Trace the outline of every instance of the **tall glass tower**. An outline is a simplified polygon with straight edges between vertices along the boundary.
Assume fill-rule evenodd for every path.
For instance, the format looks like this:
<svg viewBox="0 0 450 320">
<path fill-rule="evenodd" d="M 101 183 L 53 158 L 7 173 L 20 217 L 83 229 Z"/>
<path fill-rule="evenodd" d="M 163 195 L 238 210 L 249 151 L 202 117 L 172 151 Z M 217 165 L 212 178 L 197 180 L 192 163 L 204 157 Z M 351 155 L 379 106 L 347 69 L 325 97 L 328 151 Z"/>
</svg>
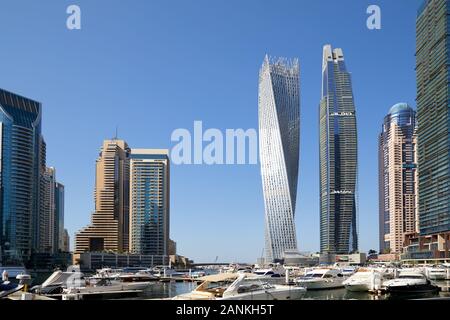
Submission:
<svg viewBox="0 0 450 320">
<path fill-rule="evenodd" d="M 450 24 L 450 0 L 426 0 L 419 11 L 416 28 L 416 40 L 417 44 L 416 59 L 417 87 L 418 150 L 419 156 L 419 222 L 421 235 L 428 235 L 450 232 L 450 97 L 449 93 L 450 75 L 450 36 L 449 32 Z M 447 234 L 446 239 L 450 239 L 450 234 Z M 441 242 L 449 241 L 442 238 Z"/>
<path fill-rule="evenodd" d="M 168 150 L 144 149 L 131 149 L 130 159 L 130 251 L 135 254 L 154 255 L 167 255 L 169 246 L 170 190 L 170 163 Z"/>
<path fill-rule="evenodd" d="M 393 106 L 384 121 L 379 139 L 379 212 L 380 252 L 398 254 L 402 253 L 406 234 L 413 234 L 418 232 L 418 203 L 417 190 L 418 186 L 417 157 L 417 135 L 416 112 L 405 103 L 400 103 Z"/>
<path fill-rule="evenodd" d="M 325 45 L 323 52 L 323 64 L 322 73 L 323 77 L 322 92 L 322 97 L 319 110 L 320 130 L 320 237 L 321 253 L 328 254 L 346 254 L 358 251 L 357 212 L 357 132 L 355 107 L 350 74 L 347 70 L 342 49 L 334 49 L 329 45 Z"/>
<path fill-rule="evenodd" d="M 38 252 L 39 246 L 38 232 L 39 228 L 39 202 L 40 174 L 42 159 L 45 155 L 45 146 L 41 134 L 41 107 L 40 103 L 4 90 L 0 89 L 0 218 L 0 257 L 3 264 L 12 264 L 19 263 L 29 258 L 33 248 Z"/>
<path fill-rule="evenodd" d="M 290 61 L 283 58 L 271 60 L 266 56 L 260 71 L 259 80 L 259 143 L 262 181 L 265 207 L 265 243 L 266 261 L 270 262 L 282 259 L 284 252 L 297 249 L 296 231 L 294 219 L 295 215 L 299 160 L 300 116 L 299 87 L 299 64 L 297 59 Z"/>
</svg>

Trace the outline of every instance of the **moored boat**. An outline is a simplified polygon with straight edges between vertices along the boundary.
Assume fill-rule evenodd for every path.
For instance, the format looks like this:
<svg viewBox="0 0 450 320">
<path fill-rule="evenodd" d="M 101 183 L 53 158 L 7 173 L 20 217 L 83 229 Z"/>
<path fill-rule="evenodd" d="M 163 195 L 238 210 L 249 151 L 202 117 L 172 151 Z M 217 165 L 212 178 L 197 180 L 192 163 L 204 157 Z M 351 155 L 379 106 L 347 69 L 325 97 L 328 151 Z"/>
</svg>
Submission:
<svg viewBox="0 0 450 320">
<path fill-rule="evenodd" d="M 334 289 L 343 288 L 344 286 L 343 282 L 346 280 L 341 270 L 337 269 L 318 268 L 308 272 L 303 276 L 299 278 L 295 279 L 295 283 L 300 286 L 308 289 L 306 290 L 315 290 Z"/>
<path fill-rule="evenodd" d="M 424 274 L 420 272 L 408 271 L 401 271 L 398 278 L 391 280 L 385 281 L 384 285 L 387 292 L 394 295 L 403 294 L 415 294 L 430 293 L 439 292 L 440 288 L 436 285 L 431 282 Z"/>
</svg>

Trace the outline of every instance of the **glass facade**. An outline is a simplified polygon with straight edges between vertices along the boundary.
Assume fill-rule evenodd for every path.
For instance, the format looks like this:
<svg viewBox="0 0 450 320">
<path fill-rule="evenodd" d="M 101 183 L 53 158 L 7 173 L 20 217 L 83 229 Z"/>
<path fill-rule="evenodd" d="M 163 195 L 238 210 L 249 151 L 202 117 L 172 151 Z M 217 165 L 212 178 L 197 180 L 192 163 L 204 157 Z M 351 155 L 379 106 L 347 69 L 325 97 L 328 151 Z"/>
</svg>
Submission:
<svg viewBox="0 0 450 320">
<path fill-rule="evenodd" d="M 169 172 L 170 166 L 169 162 L 168 151 L 164 150 L 146 150 L 132 149 L 130 156 L 130 250 L 133 254 L 152 255 L 167 255 L 169 244 L 169 219 L 170 195 Z"/>
<path fill-rule="evenodd" d="M 288 61 L 280 58 L 272 61 L 266 56 L 260 72 L 259 81 L 259 144 L 262 182 L 265 207 L 265 243 L 266 261 L 270 262 L 282 259 L 284 252 L 297 249 L 296 229 L 294 219 L 295 215 L 299 162 L 300 117 L 299 60 Z"/>
<path fill-rule="evenodd" d="M 28 259 L 33 251 L 38 251 L 39 247 L 38 235 L 40 170 L 41 156 L 41 151 L 43 147 L 43 140 L 41 136 L 41 104 L 37 102 L 0 89 L 0 201 L 0 232 L 1 262 L 5 264 L 16 264 Z"/>
<path fill-rule="evenodd" d="M 320 140 L 320 239 L 321 253 L 338 254 L 347 254 L 358 251 L 357 211 L 357 137 L 356 114 L 350 74 L 347 70 L 342 49 L 333 50 L 330 45 L 325 45 L 323 53 L 323 65 L 322 74 L 323 78 L 322 95 L 319 111 Z"/>
<path fill-rule="evenodd" d="M 64 239 L 65 235 L 64 230 L 64 214 L 65 204 L 64 200 L 65 194 L 65 189 L 63 184 L 57 182 L 55 185 L 55 220 L 56 220 L 54 232 L 56 236 L 55 235 L 54 242 L 54 248 L 58 251 L 65 252 Z"/>
<path fill-rule="evenodd" d="M 450 231 L 450 117 L 449 113 L 450 99 L 449 91 L 450 75 L 449 69 L 450 37 L 450 0 L 427 0 L 419 11 L 416 27 L 416 46 L 417 102 L 418 134 L 419 171 L 419 214 L 420 234 L 425 235 Z"/>
</svg>

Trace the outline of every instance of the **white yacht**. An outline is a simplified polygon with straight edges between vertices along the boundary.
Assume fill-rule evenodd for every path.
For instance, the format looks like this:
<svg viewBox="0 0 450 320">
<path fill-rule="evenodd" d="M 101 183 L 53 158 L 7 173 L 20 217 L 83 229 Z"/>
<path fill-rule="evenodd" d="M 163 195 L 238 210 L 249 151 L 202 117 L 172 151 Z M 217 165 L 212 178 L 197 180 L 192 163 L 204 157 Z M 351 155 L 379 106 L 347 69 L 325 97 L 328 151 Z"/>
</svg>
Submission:
<svg viewBox="0 0 450 320">
<path fill-rule="evenodd" d="M 95 294 L 116 292 L 135 291 L 142 291 L 149 287 L 152 284 L 149 282 L 123 282 L 106 279 L 101 279 L 94 285 L 87 284 L 80 286 L 69 286 L 63 289 L 63 294 L 71 294 L 75 293 L 80 294 Z"/>
<path fill-rule="evenodd" d="M 442 281 L 447 280 L 448 277 L 450 273 L 450 268 L 446 268 L 443 266 L 436 266 L 432 267 L 428 267 L 425 272 L 427 276 L 430 280 Z"/>
<path fill-rule="evenodd" d="M 266 283 L 259 281 L 246 281 L 246 275 L 241 275 L 234 283 L 230 285 L 219 300 L 298 300 L 306 293 L 306 288 L 297 286 L 279 285 Z"/>
<path fill-rule="evenodd" d="M 239 275 L 235 273 L 226 272 L 214 275 L 206 276 L 198 279 L 203 282 L 195 289 L 189 293 L 178 295 L 172 298 L 172 300 L 215 300 L 222 297 L 223 294 L 230 285 L 235 281 L 238 276 Z"/>
<path fill-rule="evenodd" d="M 258 269 L 254 270 L 251 274 L 247 274 L 249 278 L 260 279 L 277 278 L 281 278 L 282 276 L 282 274 L 276 270 L 275 270 L 272 268 L 269 268 L 265 269 Z"/>
<path fill-rule="evenodd" d="M 401 271 L 398 278 L 391 280 L 386 281 L 384 284 L 387 292 L 391 294 L 401 294 L 422 293 L 437 292 L 440 290 L 439 287 L 431 283 L 431 282 L 422 272 L 412 271 Z"/>
<path fill-rule="evenodd" d="M 306 290 L 336 289 L 344 287 L 343 283 L 346 279 L 342 273 L 342 271 L 338 269 L 319 268 L 308 272 L 303 276 L 299 278 L 295 279 L 295 283 L 300 286 L 308 289 Z"/>
<path fill-rule="evenodd" d="M 353 275 L 343 282 L 343 284 L 348 291 L 355 292 L 367 292 L 373 290 L 377 290 L 381 289 L 385 277 L 383 272 L 376 269 L 360 269 Z"/>
<path fill-rule="evenodd" d="M 293 300 L 300 299 L 306 291 L 305 288 L 294 286 L 268 284 L 261 281 L 250 280 L 246 280 L 247 274 L 237 274 L 224 273 L 216 275 L 204 277 L 205 281 L 193 291 L 189 293 L 176 296 L 171 300 Z"/>
</svg>

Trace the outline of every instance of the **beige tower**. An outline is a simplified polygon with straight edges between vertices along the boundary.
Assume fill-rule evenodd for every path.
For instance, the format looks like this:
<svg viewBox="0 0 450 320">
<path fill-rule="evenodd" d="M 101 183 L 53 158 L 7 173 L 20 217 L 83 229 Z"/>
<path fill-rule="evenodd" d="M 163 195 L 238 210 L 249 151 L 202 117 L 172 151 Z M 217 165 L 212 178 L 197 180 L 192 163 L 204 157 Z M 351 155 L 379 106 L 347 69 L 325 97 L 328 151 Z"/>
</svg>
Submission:
<svg viewBox="0 0 450 320">
<path fill-rule="evenodd" d="M 130 149 L 124 140 L 105 140 L 99 156 L 96 162 L 96 176 L 94 197 L 95 199 L 95 210 L 92 216 L 92 221 L 90 225 L 83 229 L 75 235 L 75 248 L 74 253 L 110 251 L 113 252 L 128 252 L 129 248 L 128 242 L 129 236 L 129 158 Z"/>
<path fill-rule="evenodd" d="M 380 136 L 379 153 L 379 189 L 380 245 L 380 252 L 398 254 L 402 253 L 406 234 L 418 232 L 418 203 L 417 194 L 418 182 L 417 159 L 417 140 L 415 111 L 403 102 L 392 107 L 389 114 L 385 118 L 382 132 Z"/>
</svg>

